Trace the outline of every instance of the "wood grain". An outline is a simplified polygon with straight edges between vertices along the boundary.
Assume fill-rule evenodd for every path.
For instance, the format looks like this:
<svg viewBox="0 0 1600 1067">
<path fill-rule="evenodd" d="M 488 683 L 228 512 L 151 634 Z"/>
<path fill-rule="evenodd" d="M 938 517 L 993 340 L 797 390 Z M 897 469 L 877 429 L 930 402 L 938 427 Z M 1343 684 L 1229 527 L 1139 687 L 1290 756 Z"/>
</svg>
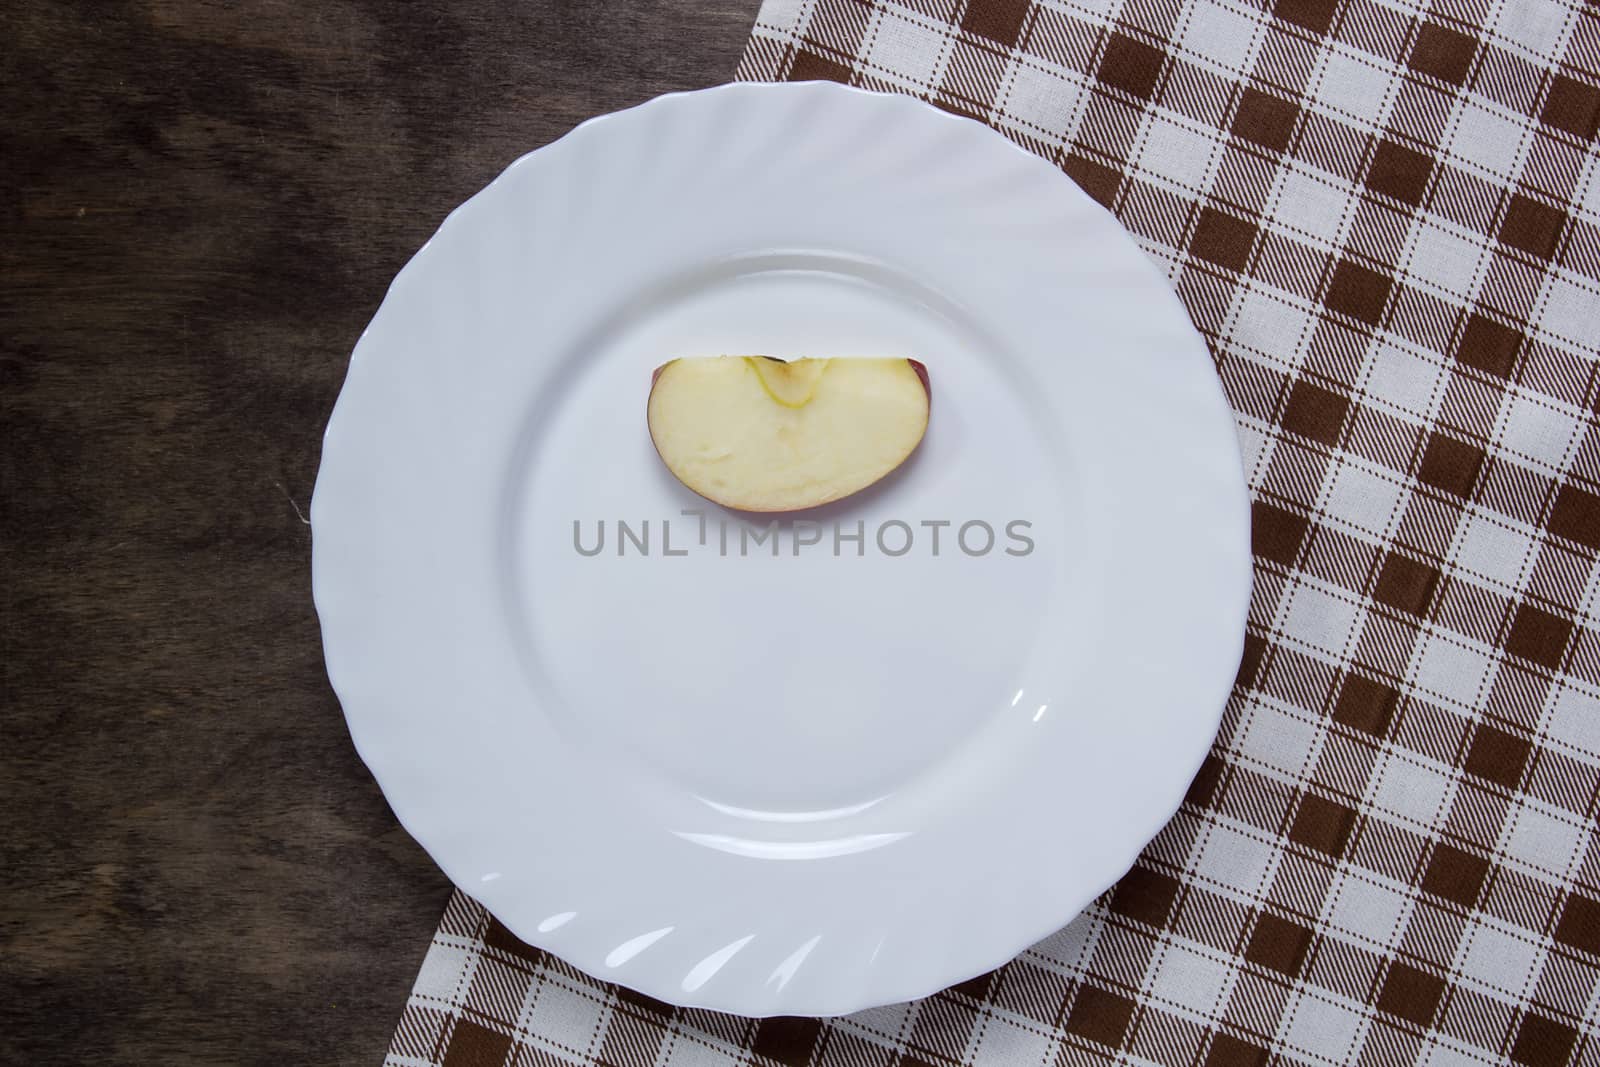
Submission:
<svg viewBox="0 0 1600 1067">
<path fill-rule="evenodd" d="M 447 2 L 102 3 L 26 0 L 0 8 L 0 169 L 5 237 L 0 246 L 0 799 L 0 1062 L 11 1064 L 377 1064 L 448 892 L 446 881 L 396 823 L 352 747 L 324 675 L 309 588 L 309 531 L 303 520 L 317 467 L 320 434 L 354 343 L 393 275 L 451 209 L 516 157 L 593 114 L 730 78 L 757 0 Z"/>
</svg>

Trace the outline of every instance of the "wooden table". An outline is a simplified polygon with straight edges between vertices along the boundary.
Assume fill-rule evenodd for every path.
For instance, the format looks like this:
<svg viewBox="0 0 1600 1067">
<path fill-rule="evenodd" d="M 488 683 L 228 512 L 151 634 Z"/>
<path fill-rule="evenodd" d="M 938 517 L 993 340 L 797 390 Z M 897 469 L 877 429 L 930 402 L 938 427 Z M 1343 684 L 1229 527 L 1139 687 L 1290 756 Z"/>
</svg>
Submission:
<svg viewBox="0 0 1600 1067">
<path fill-rule="evenodd" d="M 395 821 L 352 746 L 324 674 L 310 593 L 308 508 L 324 427 L 354 342 L 398 269 L 452 209 L 516 157 L 594 114 L 729 79 L 758 6 L 755 0 L 520 0 L 426 3 L 155 0 L 138 4 L 28 0 L 0 7 L 0 180 L 5 196 L 0 266 L 0 830 L 0 1058 L 5 1064 L 378 1064 L 449 889 L 446 880 Z"/>
</svg>

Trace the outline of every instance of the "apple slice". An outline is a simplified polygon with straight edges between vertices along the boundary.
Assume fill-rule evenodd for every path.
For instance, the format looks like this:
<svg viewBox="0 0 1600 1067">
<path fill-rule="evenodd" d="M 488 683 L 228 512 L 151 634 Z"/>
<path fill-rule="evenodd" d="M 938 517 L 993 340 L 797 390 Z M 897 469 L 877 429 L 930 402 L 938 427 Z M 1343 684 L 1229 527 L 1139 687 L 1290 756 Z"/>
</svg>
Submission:
<svg viewBox="0 0 1600 1067">
<path fill-rule="evenodd" d="M 846 497 L 875 483 L 904 463 L 922 440 L 928 423 L 931 396 L 926 369 L 916 361 L 892 358 L 804 359 L 788 362 L 767 357 L 723 357 L 675 359 L 656 370 L 648 402 L 648 423 L 653 442 L 666 467 L 689 489 L 725 507 L 752 512 L 784 512 L 814 507 Z"/>
</svg>

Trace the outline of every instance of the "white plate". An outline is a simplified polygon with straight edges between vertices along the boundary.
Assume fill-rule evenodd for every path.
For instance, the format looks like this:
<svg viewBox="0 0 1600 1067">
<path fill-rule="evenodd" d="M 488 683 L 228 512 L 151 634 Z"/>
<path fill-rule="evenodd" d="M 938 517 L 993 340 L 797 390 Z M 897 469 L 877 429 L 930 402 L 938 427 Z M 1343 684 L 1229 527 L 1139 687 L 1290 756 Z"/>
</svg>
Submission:
<svg viewBox="0 0 1600 1067">
<path fill-rule="evenodd" d="M 358 346 L 329 428 L 313 505 L 315 591 L 329 670 L 357 744 L 401 820 L 454 880 L 518 934 L 592 974 L 672 1002 L 747 1014 L 835 1014 L 924 995 L 995 966 L 1065 923 L 1117 878 L 1173 812 L 1210 743 L 1239 659 L 1250 583 L 1247 501 L 1233 421 L 1204 347 L 1164 279 L 1108 214 L 1050 166 L 980 125 L 909 100 L 822 84 L 733 86 L 667 97 L 593 121 L 517 162 L 454 213 L 399 275 Z M 651 368 L 677 355 L 912 355 L 928 365 L 935 393 L 929 433 L 912 462 L 877 488 L 826 509 L 740 556 L 738 520 L 676 484 L 653 454 L 644 418 Z M 969 556 L 956 541 L 961 526 L 979 521 L 995 531 L 994 548 Z M 617 538 L 617 520 L 650 525 L 649 556 Z M 970 525 L 965 547 L 983 547 L 983 526 Z"/>
</svg>

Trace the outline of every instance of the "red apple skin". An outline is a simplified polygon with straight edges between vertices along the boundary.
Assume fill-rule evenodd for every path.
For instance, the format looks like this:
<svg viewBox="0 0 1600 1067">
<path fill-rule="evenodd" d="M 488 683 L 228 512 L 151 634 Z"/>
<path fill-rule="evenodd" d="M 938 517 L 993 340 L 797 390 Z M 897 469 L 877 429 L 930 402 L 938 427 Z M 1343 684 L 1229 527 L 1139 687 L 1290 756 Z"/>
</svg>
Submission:
<svg viewBox="0 0 1600 1067">
<path fill-rule="evenodd" d="M 926 394 L 931 412 L 932 392 L 929 372 L 923 363 L 914 359 L 906 359 L 921 381 Z"/>
<path fill-rule="evenodd" d="M 687 485 L 681 479 L 673 478 L 681 485 L 708 502 L 729 511 L 741 511 L 751 514 L 776 515 L 798 514 L 813 509 L 736 509 L 711 498 Z M 928 399 L 931 420 L 932 392 L 930 376 L 927 367 L 918 360 L 907 358 L 906 362 L 910 364 L 920 381 Z M 677 360 L 670 360 L 652 370 L 651 381 L 652 390 L 663 371 Z M 927 435 L 925 431 L 923 436 L 896 468 L 903 467 L 920 448 Z M 654 436 L 650 434 L 652 446 L 663 466 L 668 467 L 667 462 L 655 442 Z M 775 357 L 762 356 L 775 362 L 786 362 Z M 839 501 L 835 500 L 816 507 L 826 507 Z M 647 392 L 647 409 L 650 396 Z"/>
</svg>

